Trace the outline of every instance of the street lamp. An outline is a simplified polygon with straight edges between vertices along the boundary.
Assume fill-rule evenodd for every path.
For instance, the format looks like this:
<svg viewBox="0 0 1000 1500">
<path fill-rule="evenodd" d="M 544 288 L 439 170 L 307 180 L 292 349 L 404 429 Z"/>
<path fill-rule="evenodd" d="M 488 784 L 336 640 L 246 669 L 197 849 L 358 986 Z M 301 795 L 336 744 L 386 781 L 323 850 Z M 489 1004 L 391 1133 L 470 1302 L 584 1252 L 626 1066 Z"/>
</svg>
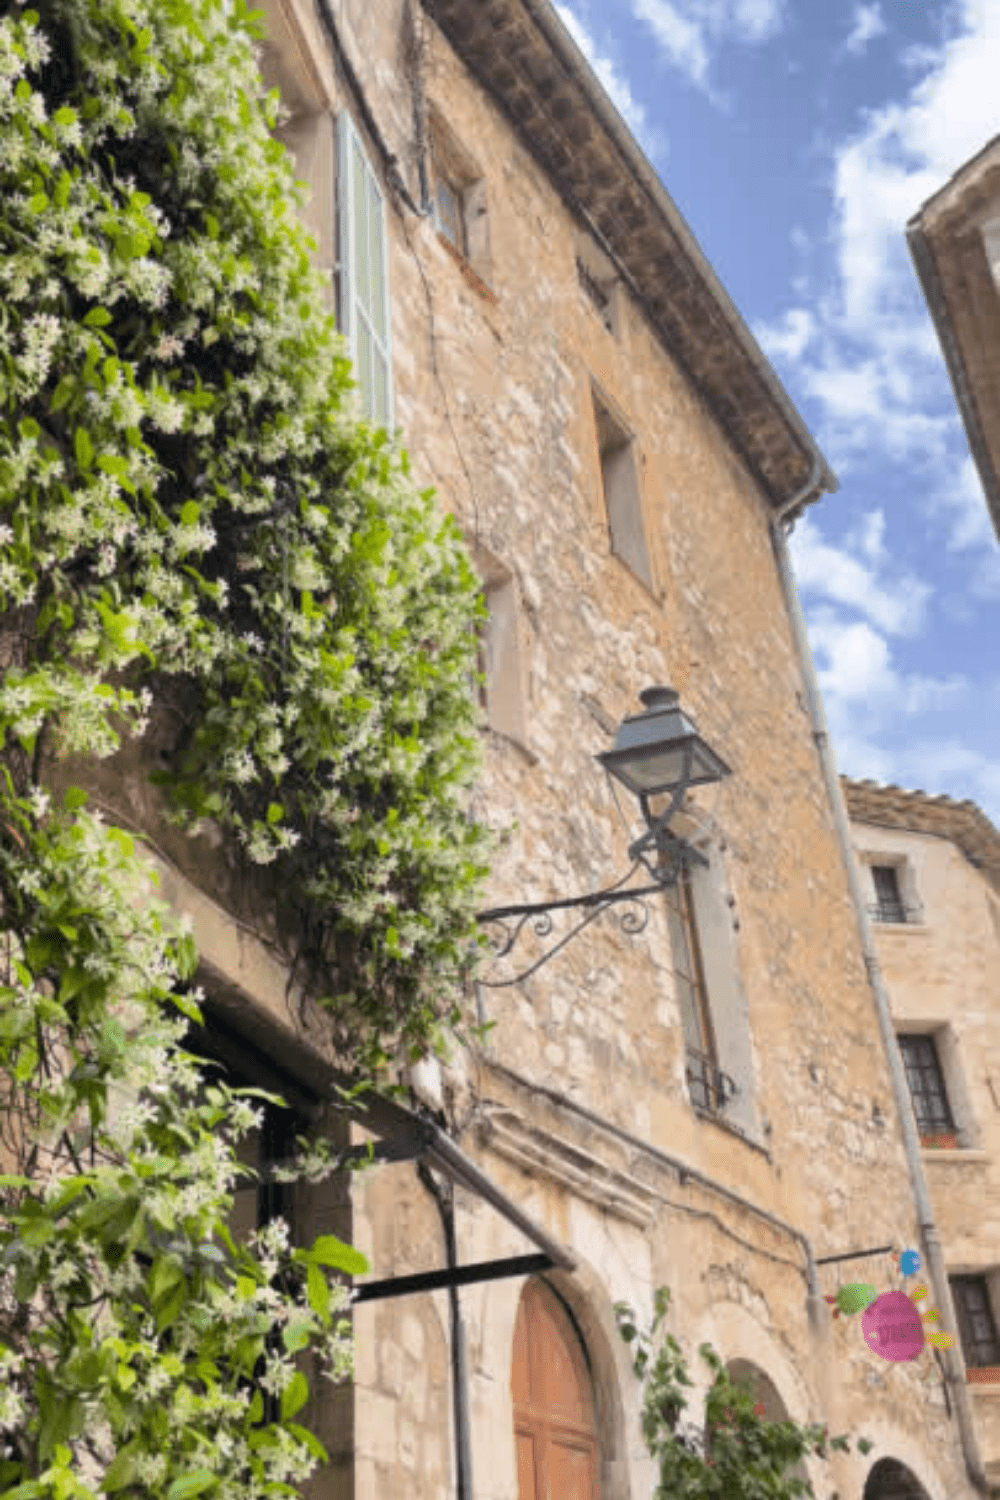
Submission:
<svg viewBox="0 0 1000 1500">
<path fill-rule="evenodd" d="M 500 981 L 479 980 L 484 987 L 497 988 L 511 986 L 530 976 L 603 912 L 620 903 L 631 903 L 633 908 L 621 918 L 621 928 L 632 936 L 644 929 L 650 916 L 643 898 L 669 888 L 694 864 L 705 864 L 704 857 L 687 842 L 668 830 L 690 787 L 718 782 L 731 770 L 701 736 L 691 719 L 680 708 L 678 692 L 666 687 L 650 687 L 640 694 L 643 712 L 623 719 L 611 750 L 596 755 L 604 770 L 636 797 L 647 829 L 629 847 L 630 870 L 610 887 L 582 895 L 540 903 L 507 905 L 477 913 L 480 924 L 499 928 L 502 935 L 494 945 L 494 957 L 500 961 L 512 951 L 528 922 L 537 937 L 547 937 L 553 930 L 552 912 L 582 908 L 587 914 L 564 938 L 516 977 Z M 641 865 L 654 883 L 638 888 L 628 884 Z M 654 813 L 652 798 L 669 798 L 665 811 Z"/>
</svg>

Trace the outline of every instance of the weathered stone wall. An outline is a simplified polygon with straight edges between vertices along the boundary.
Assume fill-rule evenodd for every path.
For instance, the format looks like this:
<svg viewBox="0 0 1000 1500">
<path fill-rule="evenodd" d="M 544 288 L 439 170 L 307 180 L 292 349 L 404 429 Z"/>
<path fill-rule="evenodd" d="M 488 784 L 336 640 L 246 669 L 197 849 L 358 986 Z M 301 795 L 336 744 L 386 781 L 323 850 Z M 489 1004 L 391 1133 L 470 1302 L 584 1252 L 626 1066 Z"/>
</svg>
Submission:
<svg viewBox="0 0 1000 1500">
<path fill-rule="evenodd" d="M 485 1057 L 455 1070 L 455 1110 L 483 1115 L 462 1140 L 496 1181 L 585 1260 L 591 1291 L 579 1299 L 597 1320 L 621 1297 L 648 1308 L 655 1285 L 674 1287 L 674 1326 L 692 1349 L 706 1327 L 728 1358 L 757 1357 L 795 1415 L 818 1415 L 849 1431 L 878 1430 L 877 1456 L 906 1453 L 931 1494 L 965 1494 L 962 1462 L 938 1392 L 925 1396 L 914 1369 L 874 1361 L 855 1322 L 809 1328 L 802 1252 L 791 1237 L 682 1180 L 640 1146 L 627 1147 L 570 1109 L 541 1099 L 492 1065 L 494 1060 L 720 1181 L 801 1229 L 820 1256 L 914 1237 L 915 1225 L 898 1127 L 840 855 L 800 693 L 802 686 L 769 541 L 767 503 L 624 289 L 618 289 L 619 337 L 607 332 L 578 283 L 574 253 L 580 228 L 502 115 L 426 20 L 427 96 L 485 176 L 493 269 L 488 289 L 467 273 L 429 223 L 391 213 L 396 410 L 416 465 L 473 538 L 515 574 L 525 614 L 527 745 L 491 735 L 476 810 L 501 826 L 518 823 L 496 863 L 490 901 L 542 898 L 599 886 L 622 870 L 627 836 L 593 756 L 647 683 L 670 681 L 734 775 L 697 799 L 702 823 L 718 833 L 732 925 L 732 948 L 748 1010 L 754 1065 L 755 1143 L 694 1112 L 687 1099 L 670 949 L 661 912 L 632 944 L 604 920 L 523 986 L 482 993 L 486 1017 L 496 1022 Z M 472 1348 L 473 1457 L 477 1497 L 516 1495 L 508 1374 L 518 1283 L 501 1282 L 463 1294 Z M 612 554 L 602 496 L 592 383 L 635 438 L 655 592 L 651 592 Z M 346 4 L 361 79 L 394 153 L 413 166 L 411 100 L 397 57 L 401 6 Z M 607 1494 L 648 1492 L 634 1382 L 618 1360 L 622 1436 L 609 1433 Z M 406 1168 L 390 1169 L 355 1201 L 381 1275 L 413 1264 L 386 1258 L 406 1196 Z M 480 1259 L 526 1248 L 488 1207 L 460 1204 L 460 1259 Z M 860 1494 L 867 1465 L 855 1459 L 834 1469 L 842 1494 Z M 886 1274 L 863 1261 L 843 1274 Z M 357 1442 L 364 1445 L 367 1419 L 359 1404 Z M 360 1308 L 359 1339 L 376 1329 Z"/>
<path fill-rule="evenodd" d="M 1000 975 L 1000 901 L 988 882 L 951 840 L 918 832 L 854 823 L 852 835 L 863 864 L 905 861 L 899 876 L 919 900 L 920 920 L 903 924 L 875 923 L 876 943 L 897 1030 L 934 1034 L 959 1141 L 959 1149 L 924 1149 L 922 1155 L 949 1274 L 995 1273 L 1000 1247 L 1000 1009 L 996 1000 Z M 1000 1472 L 1000 1383 L 992 1387 L 970 1388 L 984 1460 Z"/>
</svg>

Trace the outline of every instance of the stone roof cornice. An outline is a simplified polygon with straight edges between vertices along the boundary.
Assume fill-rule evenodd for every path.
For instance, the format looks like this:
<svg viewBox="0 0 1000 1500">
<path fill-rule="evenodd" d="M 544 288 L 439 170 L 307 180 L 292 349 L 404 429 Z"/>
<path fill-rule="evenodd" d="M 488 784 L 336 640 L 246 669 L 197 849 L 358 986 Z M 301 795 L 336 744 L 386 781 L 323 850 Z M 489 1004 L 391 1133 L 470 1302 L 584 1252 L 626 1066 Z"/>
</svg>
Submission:
<svg viewBox="0 0 1000 1500">
<path fill-rule="evenodd" d="M 915 213 L 907 227 L 908 244 L 939 340 L 995 529 L 1000 537 L 1000 300 L 982 237 L 983 223 L 1000 204 L 1000 137 L 995 137 Z"/>
<path fill-rule="evenodd" d="M 1000 891 L 1000 832 L 975 802 L 968 799 L 957 800 L 945 795 L 932 795 L 870 780 L 858 780 L 840 777 L 850 819 L 854 822 L 926 834 L 947 839 L 956 845 L 973 865 L 979 869 L 994 888 Z"/>
<path fill-rule="evenodd" d="M 609 249 L 658 337 L 677 361 L 777 510 L 796 497 L 815 472 L 818 481 L 806 500 L 837 489 L 837 479 L 752 334 L 718 280 L 684 220 L 549 0 L 422 0 L 425 7 L 460 58 L 512 122 L 519 135 L 577 217 L 596 232 Z"/>
</svg>

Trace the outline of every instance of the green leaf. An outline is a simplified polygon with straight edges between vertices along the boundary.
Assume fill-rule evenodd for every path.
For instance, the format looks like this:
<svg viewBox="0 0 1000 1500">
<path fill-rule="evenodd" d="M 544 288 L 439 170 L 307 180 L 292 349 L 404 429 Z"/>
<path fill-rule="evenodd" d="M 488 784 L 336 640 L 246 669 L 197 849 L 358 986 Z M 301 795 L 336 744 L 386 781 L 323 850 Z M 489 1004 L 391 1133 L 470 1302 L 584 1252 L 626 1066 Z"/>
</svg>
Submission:
<svg viewBox="0 0 1000 1500">
<path fill-rule="evenodd" d="M 357 1250 L 331 1235 L 319 1236 L 310 1249 L 306 1251 L 303 1257 L 307 1263 L 334 1268 L 352 1276 L 366 1274 L 370 1268 L 366 1258 Z"/>
<path fill-rule="evenodd" d="M 298 1370 L 282 1394 L 280 1411 L 282 1420 L 288 1420 L 296 1415 L 308 1401 L 309 1395 L 309 1386 L 305 1376 Z"/>
<path fill-rule="evenodd" d="M 34 214 L 42 213 L 49 203 L 49 199 L 47 194 L 43 192 L 36 193 L 29 199 L 28 206 L 29 211 Z"/>
<path fill-rule="evenodd" d="M 307 1347 L 310 1341 L 309 1329 L 301 1324 L 297 1326 L 286 1326 L 282 1332 L 282 1341 L 286 1350 L 290 1353 L 295 1353 Z"/>
<path fill-rule="evenodd" d="M 77 786 L 71 786 L 66 791 L 63 798 L 63 808 L 68 811 L 75 811 L 85 805 L 88 800 L 88 794 Z"/>
<path fill-rule="evenodd" d="M 101 453 L 97 459 L 97 467 L 111 476 L 120 478 L 128 475 L 128 460 L 121 456 L 115 454 Z"/>
<path fill-rule="evenodd" d="M 82 469 L 89 469 L 93 461 L 94 453 L 93 446 L 88 432 L 82 428 L 77 428 L 74 437 L 74 449 L 77 462 Z"/>
<path fill-rule="evenodd" d="M 266 817 L 267 823 L 272 825 L 280 821 L 284 816 L 284 806 L 273 802 L 268 805 Z"/>
<path fill-rule="evenodd" d="M 182 506 L 179 519 L 182 525 L 187 526 L 194 526 L 198 521 L 200 513 L 200 507 L 198 503 L 192 500 L 187 502 Z"/>
<path fill-rule="evenodd" d="M 138 1443 L 132 1442 L 120 1450 L 105 1472 L 102 1488 L 106 1493 L 114 1493 L 129 1486 L 135 1478 L 138 1459 L 140 1455 Z"/>
<path fill-rule="evenodd" d="M 156 1310 L 157 1331 L 161 1334 L 175 1322 L 185 1304 L 188 1299 L 188 1285 L 184 1276 L 163 1299 Z"/>
<path fill-rule="evenodd" d="M 32 1179 L 14 1174 L 0 1174 L 0 1188 L 30 1188 L 32 1185 Z"/>
<path fill-rule="evenodd" d="M 49 407 L 50 413 L 56 413 L 67 405 L 76 388 L 76 377 L 72 375 L 66 375 L 61 378 L 56 387 Z"/>
<path fill-rule="evenodd" d="M 111 313 L 104 307 L 95 307 L 88 312 L 83 320 L 84 325 L 90 327 L 99 328 L 104 327 L 111 323 L 112 317 Z"/>
<path fill-rule="evenodd" d="M 309 1305 L 325 1324 L 329 1323 L 331 1295 L 329 1284 L 323 1273 L 316 1264 L 307 1264 L 307 1290 Z"/>
<path fill-rule="evenodd" d="M 191 1497 L 201 1494 L 218 1483 L 218 1477 L 208 1469 L 200 1468 L 179 1477 L 169 1487 L 166 1493 L 166 1500 L 191 1500 Z"/>
<path fill-rule="evenodd" d="M 52 117 L 54 123 L 59 126 L 66 127 L 75 123 L 78 117 L 76 110 L 68 106 L 63 106 L 56 111 Z"/>
<path fill-rule="evenodd" d="M 25 417 L 18 423 L 18 429 L 21 436 L 26 439 L 33 439 L 37 440 L 41 433 L 41 429 L 38 423 L 33 418 Z"/>
<path fill-rule="evenodd" d="M 310 1455 L 322 1463 L 329 1463 L 329 1456 L 327 1451 L 314 1434 L 307 1429 L 295 1423 L 289 1422 L 288 1427 L 289 1433 L 306 1448 Z"/>
</svg>

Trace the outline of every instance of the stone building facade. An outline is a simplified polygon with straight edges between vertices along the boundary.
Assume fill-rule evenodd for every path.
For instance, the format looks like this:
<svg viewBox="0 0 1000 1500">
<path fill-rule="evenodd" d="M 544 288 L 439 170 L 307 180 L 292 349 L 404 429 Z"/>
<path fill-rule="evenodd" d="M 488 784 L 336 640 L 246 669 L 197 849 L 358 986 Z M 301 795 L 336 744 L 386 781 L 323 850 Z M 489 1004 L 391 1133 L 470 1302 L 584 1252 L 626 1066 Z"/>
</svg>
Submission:
<svg viewBox="0 0 1000 1500">
<path fill-rule="evenodd" d="M 939 338 L 970 447 L 998 536 L 1000 532 L 1000 138 L 994 138 L 950 179 L 912 218 L 906 230 L 911 253 Z"/>
<path fill-rule="evenodd" d="M 944 1246 L 981 1451 L 990 1477 L 1000 1476 L 1000 1026 L 1000 833 L 973 803 L 866 782 L 844 782 L 858 860 L 870 894 L 879 958 L 889 989 L 894 1023 L 901 1039 L 934 1207 Z"/>
<path fill-rule="evenodd" d="M 893 1365 L 868 1351 L 856 1318 L 833 1323 L 825 1300 L 843 1279 L 888 1282 L 888 1256 L 821 1262 L 920 1239 L 889 1059 L 881 1045 L 845 852 L 783 558 L 785 522 L 837 482 L 680 216 L 546 0 L 265 0 L 264 76 L 281 89 L 288 113 L 281 131 L 311 195 L 304 210 L 371 417 L 402 427 L 415 469 L 462 525 L 485 587 L 485 771 L 474 807 L 501 835 L 490 903 L 551 900 L 604 886 L 624 871 L 637 810 L 617 801 L 595 758 L 647 685 L 669 682 L 732 774 L 688 798 L 677 828 L 703 856 L 683 894 L 649 903 L 647 927 L 635 937 L 605 916 L 526 980 L 503 966 L 483 976 L 478 1017 L 493 1026 L 482 1044 L 408 1078 L 421 1153 L 397 1137 L 380 1164 L 296 1215 L 353 1239 L 380 1280 L 551 1249 L 547 1272 L 357 1303 L 355 1381 L 313 1413 L 332 1456 L 314 1491 L 333 1500 L 639 1500 L 655 1486 L 640 1430 L 640 1395 L 612 1311 L 623 1300 L 648 1317 L 656 1287 L 672 1288 L 671 1324 L 705 1390 L 696 1348 L 705 1340 L 755 1384 L 768 1416 L 820 1421 L 875 1445 L 809 1469 L 819 1496 L 961 1500 L 975 1493 L 959 1432 L 929 1360 Z M 314 1118 L 329 1078 L 321 1021 L 289 1006 L 263 899 L 243 882 L 226 851 L 186 841 L 165 822 L 142 767 L 119 759 L 65 771 L 115 817 L 153 835 L 164 893 L 192 917 L 220 1051 L 240 1074 L 280 1088 Z"/>
</svg>

